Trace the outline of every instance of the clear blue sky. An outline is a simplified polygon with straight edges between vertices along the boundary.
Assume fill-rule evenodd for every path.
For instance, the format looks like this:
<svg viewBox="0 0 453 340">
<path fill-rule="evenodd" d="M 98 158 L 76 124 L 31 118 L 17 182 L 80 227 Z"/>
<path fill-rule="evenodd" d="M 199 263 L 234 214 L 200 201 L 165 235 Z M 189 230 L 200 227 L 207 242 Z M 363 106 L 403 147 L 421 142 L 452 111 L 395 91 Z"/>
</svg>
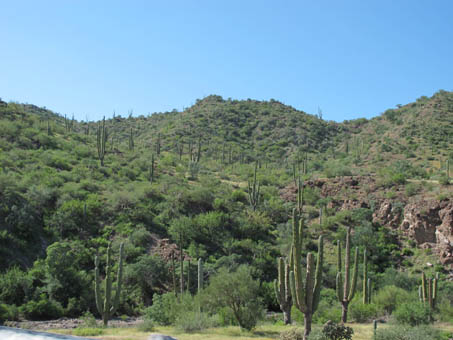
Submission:
<svg viewBox="0 0 453 340">
<path fill-rule="evenodd" d="M 372 117 L 395 105 L 408 103 L 423 95 L 430 96 L 439 89 L 453 91 L 453 0 L 310 1 L 226 0 L 95 1 L 69 0 L 42 1 L 0 0 L 0 98 L 31 103 L 82 119 L 87 115 L 91 120 L 115 113 L 125 115 L 132 108 L 135 115 L 178 109 L 192 105 L 196 99 L 211 94 L 219 94 L 225 98 L 266 100 L 273 98 L 310 113 L 316 113 L 318 106 L 323 110 L 324 118 L 338 121 L 361 117 Z"/>
</svg>

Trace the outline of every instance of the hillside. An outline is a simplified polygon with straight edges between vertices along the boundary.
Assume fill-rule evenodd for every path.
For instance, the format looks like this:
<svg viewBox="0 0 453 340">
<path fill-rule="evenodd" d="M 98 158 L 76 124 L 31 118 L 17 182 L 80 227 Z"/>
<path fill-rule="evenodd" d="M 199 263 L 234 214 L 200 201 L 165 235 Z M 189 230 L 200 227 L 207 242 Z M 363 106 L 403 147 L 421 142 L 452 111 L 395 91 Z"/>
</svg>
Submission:
<svg viewBox="0 0 453 340">
<path fill-rule="evenodd" d="M 174 289 L 171 276 L 172 264 L 163 247 L 182 248 L 187 262 L 202 258 L 206 265 L 206 273 L 214 273 L 221 268 L 247 264 L 251 266 L 254 277 L 260 280 L 260 295 L 269 309 L 277 309 L 271 282 L 276 278 L 275 258 L 288 252 L 291 230 L 291 212 L 296 203 L 297 177 L 304 179 L 304 216 L 307 226 L 304 252 L 317 249 L 314 239 L 323 234 L 326 239 L 325 287 L 331 288 L 335 286 L 334 253 L 336 239 L 345 239 L 345 227 L 354 226 L 354 242 L 362 251 L 366 246 L 371 252 L 370 275 L 380 286 L 391 268 L 414 274 L 422 269 L 450 274 L 449 264 L 453 262 L 453 250 L 439 244 L 452 241 L 449 232 L 453 218 L 453 190 L 446 175 L 447 159 L 453 162 L 453 93 L 441 91 L 430 98 L 422 98 L 370 120 L 362 119 L 340 123 L 328 122 L 273 100 L 268 102 L 225 100 L 218 96 L 206 97 L 182 112 L 157 113 L 147 117 L 114 117 L 105 121 L 106 137 L 104 166 L 100 165 L 96 134 L 103 122 L 79 122 L 32 105 L 0 102 L 0 271 L 0 285 L 16 280 L 24 283 L 20 294 L 0 295 L 3 304 L 22 306 L 46 298 L 59 303 L 62 309 L 58 316 L 78 316 L 85 310 L 95 310 L 92 294 L 94 255 L 105 253 L 108 242 L 112 240 L 115 255 L 121 242 L 125 243 L 125 285 L 120 313 L 137 314 L 151 302 L 153 294 Z M 260 184 L 256 207 L 250 207 L 248 182 L 254 179 L 255 161 L 259 161 L 256 177 Z M 195 275 L 196 268 L 183 269 L 185 274 Z M 189 290 L 196 289 L 193 279 Z"/>
</svg>

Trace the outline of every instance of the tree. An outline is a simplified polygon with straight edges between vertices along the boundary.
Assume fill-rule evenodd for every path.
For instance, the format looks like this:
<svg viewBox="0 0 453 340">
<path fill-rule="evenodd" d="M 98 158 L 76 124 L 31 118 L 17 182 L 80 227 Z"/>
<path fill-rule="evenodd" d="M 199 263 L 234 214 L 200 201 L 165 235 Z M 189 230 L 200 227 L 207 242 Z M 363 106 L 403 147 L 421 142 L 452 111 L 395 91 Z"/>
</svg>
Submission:
<svg viewBox="0 0 453 340">
<path fill-rule="evenodd" d="M 246 265 L 241 265 L 234 271 L 230 271 L 225 268 L 221 268 L 217 275 L 211 278 L 210 284 L 205 291 L 208 304 L 217 309 L 226 307 L 230 310 L 241 328 L 248 330 L 253 329 L 261 316 L 262 316 L 263 308 L 261 301 L 258 295 L 259 289 L 259 283 L 251 277 L 250 267 Z"/>
</svg>

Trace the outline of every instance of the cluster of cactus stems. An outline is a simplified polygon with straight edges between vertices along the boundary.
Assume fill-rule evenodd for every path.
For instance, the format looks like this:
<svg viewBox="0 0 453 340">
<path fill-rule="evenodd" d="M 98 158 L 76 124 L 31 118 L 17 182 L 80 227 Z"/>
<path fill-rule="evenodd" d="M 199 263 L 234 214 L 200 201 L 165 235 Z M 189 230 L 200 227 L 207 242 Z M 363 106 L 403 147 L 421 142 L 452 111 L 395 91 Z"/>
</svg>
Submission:
<svg viewBox="0 0 453 340">
<path fill-rule="evenodd" d="M 370 304 L 371 302 L 371 281 L 369 277 L 368 279 L 368 275 L 367 254 L 367 249 L 365 248 L 364 252 L 363 273 L 363 304 Z"/>
<path fill-rule="evenodd" d="M 291 316 L 292 300 L 290 284 L 290 265 L 286 259 L 280 257 L 278 260 L 278 280 L 274 280 L 274 287 L 276 296 L 281 310 L 282 310 L 285 324 L 291 324 Z"/>
<path fill-rule="evenodd" d="M 350 273 L 351 269 L 350 264 L 351 256 L 350 234 L 352 230 L 348 226 L 346 238 L 345 260 L 345 264 L 344 273 L 342 271 L 341 250 L 341 243 L 339 240 L 337 244 L 338 250 L 336 285 L 336 289 L 337 297 L 339 301 L 342 305 L 342 322 L 346 324 L 347 320 L 348 306 L 354 296 L 356 290 L 358 269 L 358 246 L 355 250 L 354 265 L 352 271 L 352 279 Z M 345 278 L 343 280 L 343 273 Z"/>
<path fill-rule="evenodd" d="M 427 305 L 432 309 L 434 309 L 437 301 L 438 285 L 439 277 L 438 273 L 436 273 L 435 278 L 426 278 L 426 276 L 424 272 L 422 272 L 422 283 L 419 287 L 419 295 L 420 301 Z"/>
<path fill-rule="evenodd" d="M 112 298 L 112 279 L 111 248 L 110 243 L 107 250 L 107 261 L 105 274 L 104 299 L 102 299 L 101 292 L 101 286 L 99 270 L 99 257 L 95 255 L 95 298 L 98 311 L 102 317 L 104 326 L 107 326 L 109 319 L 113 316 L 117 309 L 119 304 L 122 284 L 123 262 L 123 244 L 120 245 L 120 250 L 117 277 L 117 286 L 115 296 Z"/>
<path fill-rule="evenodd" d="M 256 162 L 255 165 L 253 181 L 248 180 L 248 196 L 250 205 L 254 211 L 255 211 L 259 203 L 260 193 L 260 184 L 257 180 L 257 176 L 258 162 Z"/>
<path fill-rule="evenodd" d="M 297 209 L 293 209 L 293 230 L 292 253 L 293 258 L 290 275 L 290 283 L 292 300 L 294 304 L 304 315 L 304 340 L 308 339 L 308 337 L 311 331 L 312 317 L 319 304 L 322 281 L 323 253 L 323 236 L 319 237 L 317 263 L 315 268 L 314 257 L 312 253 L 307 254 L 306 262 L 305 279 L 303 277 L 301 246 L 302 245 L 303 223 L 298 214 Z"/>
<path fill-rule="evenodd" d="M 104 117 L 101 124 L 98 125 L 97 138 L 97 145 L 98 157 L 100 161 L 101 166 L 104 166 L 104 159 L 106 148 L 105 148 L 108 136 L 107 135 L 107 129 L 105 125 L 105 117 Z"/>
</svg>

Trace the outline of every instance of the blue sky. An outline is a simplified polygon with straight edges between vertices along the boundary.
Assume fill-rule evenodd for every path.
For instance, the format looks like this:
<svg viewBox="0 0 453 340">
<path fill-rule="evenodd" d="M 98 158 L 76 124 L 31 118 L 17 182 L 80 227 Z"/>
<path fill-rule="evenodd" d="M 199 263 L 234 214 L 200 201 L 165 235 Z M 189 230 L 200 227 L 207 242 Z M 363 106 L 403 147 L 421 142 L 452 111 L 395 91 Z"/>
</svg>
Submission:
<svg viewBox="0 0 453 340">
<path fill-rule="evenodd" d="M 423 95 L 430 96 L 439 89 L 453 91 L 453 0 L 310 1 L 226 0 L 96 1 L 70 0 L 42 1 L 0 0 L 0 98 L 31 103 L 82 119 L 96 119 L 116 113 L 125 116 L 130 109 L 136 115 L 178 109 L 192 105 L 197 99 L 214 93 L 226 98 L 267 100 L 272 98 L 310 113 L 315 113 L 321 107 L 325 119 L 340 121 L 361 117 L 372 117 L 395 105 L 408 103 Z"/>
</svg>

